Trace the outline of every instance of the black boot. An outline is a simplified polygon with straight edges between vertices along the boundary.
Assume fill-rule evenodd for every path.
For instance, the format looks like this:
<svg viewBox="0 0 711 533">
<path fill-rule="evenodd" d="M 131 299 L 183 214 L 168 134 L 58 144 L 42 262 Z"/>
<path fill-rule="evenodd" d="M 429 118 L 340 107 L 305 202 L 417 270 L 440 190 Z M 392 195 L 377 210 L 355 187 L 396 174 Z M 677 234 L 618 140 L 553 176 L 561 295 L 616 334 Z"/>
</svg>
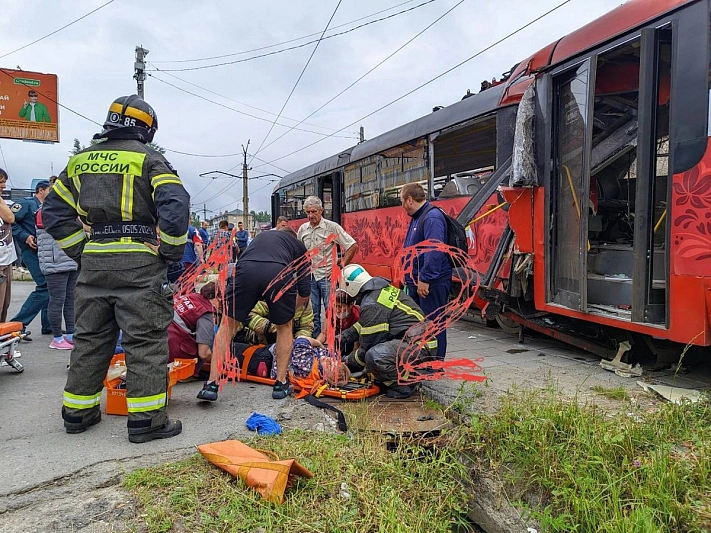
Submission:
<svg viewBox="0 0 711 533">
<path fill-rule="evenodd" d="M 181 433 L 182 429 L 182 423 L 178 420 L 168 420 L 168 422 L 162 426 L 150 429 L 149 431 L 138 433 L 129 433 L 128 436 L 130 442 L 135 443 L 140 443 L 149 442 L 155 439 L 161 439 L 170 438 Z"/>
<path fill-rule="evenodd" d="M 410 397 L 414 393 L 415 389 L 412 385 L 395 385 L 388 388 L 386 392 L 386 397 L 394 399 L 405 399 Z"/>
<path fill-rule="evenodd" d="M 87 420 L 82 419 L 82 417 L 67 415 L 64 408 L 62 408 L 62 415 L 64 422 L 65 429 L 68 434 L 76 434 L 84 432 L 89 427 L 99 423 L 101 420 L 101 412 L 97 409 L 92 417 Z"/>
</svg>

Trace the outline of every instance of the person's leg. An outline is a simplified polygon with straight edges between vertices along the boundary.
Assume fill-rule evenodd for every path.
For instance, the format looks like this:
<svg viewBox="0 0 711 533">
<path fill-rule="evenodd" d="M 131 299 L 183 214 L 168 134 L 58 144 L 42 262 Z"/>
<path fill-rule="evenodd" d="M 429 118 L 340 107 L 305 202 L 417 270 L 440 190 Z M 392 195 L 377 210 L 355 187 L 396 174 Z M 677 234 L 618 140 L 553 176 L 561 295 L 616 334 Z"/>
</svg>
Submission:
<svg viewBox="0 0 711 533">
<path fill-rule="evenodd" d="M 220 361 L 225 367 L 231 359 L 231 343 L 236 334 L 240 331 L 250 312 L 261 296 L 268 281 L 260 281 L 259 277 L 263 274 L 265 279 L 271 280 L 268 269 L 263 272 L 264 268 L 261 264 L 257 264 L 250 268 L 249 263 L 237 263 L 234 276 L 228 278 L 223 297 L 224 306 L 222 318 L 214 339 L 209 378 L 197 395 L 198 400 L 216 401 L 218 397 L 220 374 Z"/>
<path fill-rule="evenodd" d="M 293 321 L 290 321 L 284 324 L 275 326 L 277 330 L 276 351 L 277 373 L 276 379 L 281 382 L 285 382 L 287 379 L 287 375 L 290 356 L 293 345 L 293 332 L 292 334 Z"/>
<path fill-rule="evenodd" d="M 13 270 L 13 266 L 11 265 L 0 266 L 0 278 L 2 278 L 2 282 L 0 282 L 0 322 L 6 322 L 8 310 L 11 299 L 11 289 Z"/>
<path fill-rule="evenodd" d="M 50 331 L 50 327 L 48 318 L 46 312 L 49 297 L 45 278 L 40 269 L 37 253 L 28 249 L 22 252 L 23 261 L 26 267 L 29 271 L 36 285 L 35 289 L 27 298 L 20 310 L 10 321 L 15 321 L 22 322 L 24 327 L 30 324 L 39 313 L 44 311 L 42 318 L 42 327 L 43 331 Z"/>
<path fill-rule="evenodd" d="M 75 291 L 77 280 L 79 276 L 79 270 L 75 271 L 70 271 L 69 274 L 66 285 L 66 295 L 64 304 L 63 313 L 67 339 L 71 342 L 75 329 Z"/>
<path fill-rule="evenodd" d="M 49 296 L 48 311 L 51 327 L 53 340 L 49 348 L 64 349 L 68 349 L 63 341 L 62 330 L 62 317 L 64 304 L 66 297 L 66 289 L 69 272 L 63 272 L 59 273 L 51 274 L 46 275 L 46 279 Z"/>
<path fill-rule="evenodd" d="M 314 316 L 314 331 L 313 335 L 316 337 L 320 334 L 321 330 L 321 300 L 322 302 L 320 286 L 319 282 L 312 278 L 311 283 L 311 297 L 310 295 Z"/>
<path fill-rule="evenodd" d="M 168 359 L 168 347 L 167 330 L 173 316 L 173 295 L 164 294 L 162 288 L 167 282 L 166 265 L 158 262 L 142 267 L 113 272 L 106 272 L 103 276 L 113 276 L 115 280 L 111 293 L 115 299 L 115 319 L 123 334 L 123 344 L 127 369 L 126 386 L 126 397 L 128 412 L 128 437 L 130 442 L 139 443 L 176 436 L 183 430 L 179 420 L 170 420 L 167 413 Z"/>
<path fill-rule="evenodd" d="M 327 277 L 318 282 L 319 284 L 319 290 L 321 301 L 324 311 L 331 308 L 330 297 L 330 281 Z M 319 312 L 319 326 L 321 323 L 321 312 Z M 319 328 L 320 332 L 324 328 Z"/>
<path fill-rule="evenodd" d="M 77 331 L 75 337 L 75 346 L 70 357 L 70 365 L 64 392 L 62 412 L 65 428 L 68 433 L 81 433 L 91 425 L 100 422 L 100 403 L 104 380 L 109 367 L 118 332 L 118 328 L 114 319 L 112 300 L 100 283 L 103 273 L 95 271 L 83 272 L 77 285 L 76 306 Z"/>
<path fill-rule="evenodd" d="M 386 394 L 389 397 L 397 399 L 403 399 L 411 396 L 415 389 L 413 385 L 399 385 L 398 380 L 403 376 L 399 376 L 399 372 L 397 354 L 401 342 L 398 338 L 389 341 L 375 345 L 368 350 L 365 355 L 365 360 L 366 370 L 374 375 L 377 380 L 382 382 L 388 389 Z"/>
<path fill-rule="evenodd" d="M 449 279 L 435 284 L 430 285 L 428 297 L 420 299 L 420 305 L 428 320 L 435 321 L 439 324 L 443 319 L 444 306 L 447 304 L 450 290 L 451 282 Z M 444 326 L 441 331 L 436 337 L 438 343 L 437 350 L 437 358 L 444 359 L 446 355 L 447 341 L 446 329 Z"/>
</svg>

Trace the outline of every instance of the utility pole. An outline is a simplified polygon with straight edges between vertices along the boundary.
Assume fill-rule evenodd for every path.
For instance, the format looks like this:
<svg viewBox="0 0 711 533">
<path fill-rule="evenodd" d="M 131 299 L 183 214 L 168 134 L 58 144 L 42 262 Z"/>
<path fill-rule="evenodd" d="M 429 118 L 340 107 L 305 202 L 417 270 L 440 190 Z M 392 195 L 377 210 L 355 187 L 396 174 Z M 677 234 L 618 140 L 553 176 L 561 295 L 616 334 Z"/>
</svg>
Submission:
<svg viewBox="0 0 711 533">
<path fill-rule="evenodd" d="M 361 143 L 365 141 L 364 132 L 364 127 L 362 126 L 360 126 L 359 133 L 359 143 Z"/>
<path fill-rule="evenodd" d="M 251 228 L 249 222 L 250 214 L 249 216 L 248 195 L 248 176 L 247 153 L 250 142 L 249 139 L 246 147 L 242 144 L 243 154 L 243 207 L 244 223 L 245 229 L 250 230 Z"/>
<path fill-rule="evenodd" d="M 206 205 L 204 202 L 203 207 L 203 221 L 207 221 L 207 212 Z"/>
<path fill-rule="evenodd" d="M 137 82 L 137 93 L 140 98 L 144 99 L 144 82 L 146 79 L 145 68 L 145 64 L 144 60 L 146 55 L 148 55 L 149 51 L 141 46 L 137 46 L 135 49 L 135 64 L 134 62 L 135 73 L 133 77 Z"/>
</svg>

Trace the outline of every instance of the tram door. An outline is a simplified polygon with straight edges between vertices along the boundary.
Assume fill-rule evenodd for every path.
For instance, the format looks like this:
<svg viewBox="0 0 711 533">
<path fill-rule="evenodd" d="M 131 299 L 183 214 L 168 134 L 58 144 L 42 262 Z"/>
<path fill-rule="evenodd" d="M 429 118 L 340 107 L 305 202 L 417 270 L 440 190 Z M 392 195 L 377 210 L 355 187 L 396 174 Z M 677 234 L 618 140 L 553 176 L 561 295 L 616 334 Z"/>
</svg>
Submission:
<svg viewBox="0 0 711 533">
<path fill-rule="evenodd" d="M 590 146 L 591 92 L 594 85 L 594 70 L 591 58 L 581 64 L 553 77 L 553 101 L 554 133 L 552 140 L 553 166 L 550 183 L 551 187 L 550 202 L 551 226 L 549 254 L 549 300 L 557 304 L 581 311 L 587 310 L 587 289 L 585 281 L 587 266 L 588 201 L 590 186 Z"/>
<path fill-rule="evenodd" d="M 341 210 L 340 193 L 341 189 L 340 185 L 341 175 L 339 171 L 334 173 L 325 175 L 318 177 L 317 189 L 319 198 L 322 200 L 324 208 L 324 217 L 340 224 Z"/>
</svg>

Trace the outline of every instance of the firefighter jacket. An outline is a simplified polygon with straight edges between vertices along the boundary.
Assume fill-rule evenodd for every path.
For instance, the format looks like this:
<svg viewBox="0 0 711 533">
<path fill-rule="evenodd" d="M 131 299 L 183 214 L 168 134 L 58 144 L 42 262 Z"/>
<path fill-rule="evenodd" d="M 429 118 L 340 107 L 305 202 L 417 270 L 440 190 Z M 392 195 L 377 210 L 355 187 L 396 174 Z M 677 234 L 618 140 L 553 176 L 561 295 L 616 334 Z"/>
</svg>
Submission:
<svg viewBox="0 0 711 533">
<path fill-rule="evenodd" d="M 158 254 L 143 243 L 157 244 L 156 227 L 160 233 L 159 255 L 163 260 L 180 261 L 186 243 L 189 218 L 189 197 L 175 171 L 162 155 L 139 141 L 127 139 L 111 139 L 93 145 L 73 156 L 55 183 L 43 206 L 43 220 L 45 228 L 67 254 L 78 262 L 81 256 L 82 269 L 105 270 L 108 266 L 126 268 L 141 267 L 155 262 Z M 78 219 L 92 227 L 92 235 L 89 241 Z"/>
<path fill-rule="evenodd" d="M 174 317 L 168 328 L 168 336 L 170 360 L 177 358 L 187 358 L 196 357 L 198 353 L 198 345 L 196 339 L 196 333 L 198 320 L 205 315 L 214 313 L 214 308 L 210 301 L 198 293 L 192 293 L 174 299 Z"/>
<path fill-rule="evenodd" d="M 276 328 L 269 320 L 269 312 L 266 302 L 262 300 L 258 302 L 248 316 L 246 336 L 247 340 L 253 344 L 271 344 L 276 342 Z M 312 306 L 309 300 L 308 304 L 297 308 L 293 320 L 293 334 L 295 338 L 301 336 L 312 337 L 314 329 L 314 315 Z"/>
<path fill-rule="evenodd" d="M 399 289 L 389 284 L 388 280 L 380 277 L 376 277 L 365 283 L 361 290 L 360 317 L 358 322 L 343 332 L 341 336 L 341 343 L 352 343 L 359 341 L 359 364 L 364 367 L 364 354 L 373 346 L 395 339 L 402 339 L 408 330 L 414 325 L 426 321 L 422 311 L 412 298 Z M 436 339 L 427 343 L 428 348 L 436 347 Z"/>
</svg>

